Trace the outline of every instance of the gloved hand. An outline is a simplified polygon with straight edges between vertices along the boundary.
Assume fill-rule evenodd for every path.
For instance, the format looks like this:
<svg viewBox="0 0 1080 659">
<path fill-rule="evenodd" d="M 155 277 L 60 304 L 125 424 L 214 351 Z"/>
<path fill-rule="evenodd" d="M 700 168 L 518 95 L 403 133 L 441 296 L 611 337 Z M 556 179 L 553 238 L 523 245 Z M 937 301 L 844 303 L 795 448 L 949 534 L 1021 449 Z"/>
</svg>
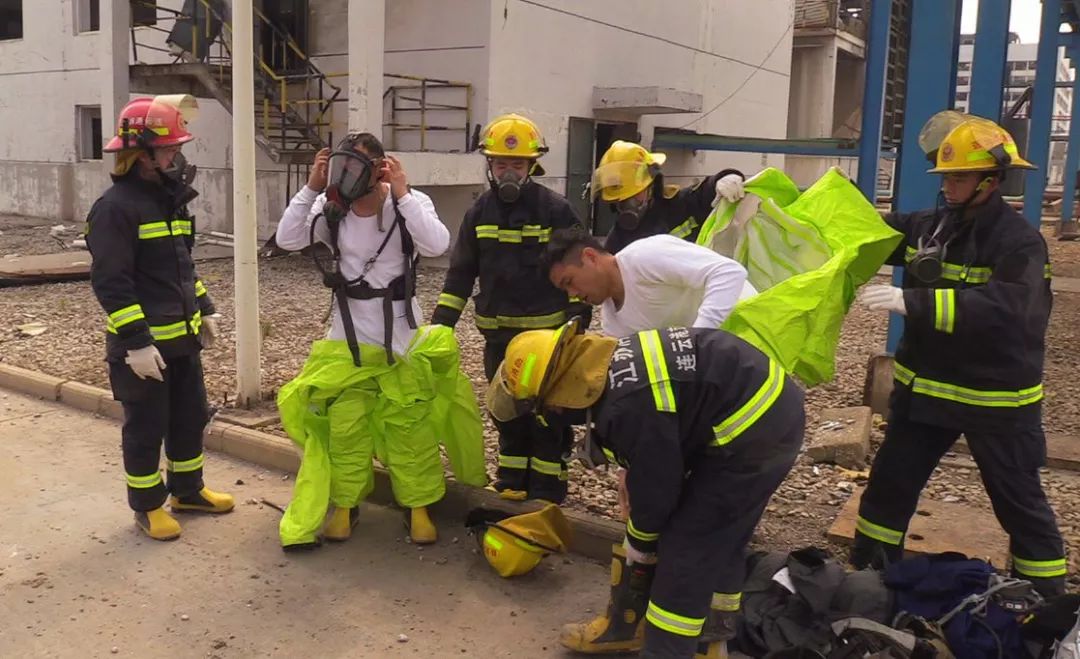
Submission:
<svg viewBox="0 0 1080 659">
<path fill-rule="evenodd" d="M 890 285 L 868 285 L 860 291 L 858 297 L 858 302 L 872 311 L 884 311 L 895 312 L 902 315 L 906 315 L 906 309 L 904 298 L 903 289 Z"/>
<path fill-rule="evenodd" d="M 166 364 L 156 346 L 151 345 L 146 347 L 128 351 L 125 361 L 139 379 L 152 378 L 163 382 L 163 375 L 162 371 L 166 368 Z"/>
<path fill-rule="evenodd" d="M 221 318 L 220 314 L 216 313 L 203 317 L 199 335 L 199 339 L 201 344 L 204 349 L 210 349 L 216 342 L 220 334 L 220 328 L 217 321 Z"/>
<path fill-rule="evenodd" d="M 655 564 L 657 561 L 657 554 L 653 553 L 642 552 L 631 545 L 628 538 L 624 538 L 623 546 L 626 556 L 626 563 L 628 567 L 634 564 Z"/>
<path fill-rule="evenodd" d="M 737 174 L 727 174 L 716 181 L 716 195 L 713 201 L 713 206 L 717 205 L 721 199 L 734 203 L 740 200 L 745 196 L 744 183 L 742 177 Z"/>
</svg>

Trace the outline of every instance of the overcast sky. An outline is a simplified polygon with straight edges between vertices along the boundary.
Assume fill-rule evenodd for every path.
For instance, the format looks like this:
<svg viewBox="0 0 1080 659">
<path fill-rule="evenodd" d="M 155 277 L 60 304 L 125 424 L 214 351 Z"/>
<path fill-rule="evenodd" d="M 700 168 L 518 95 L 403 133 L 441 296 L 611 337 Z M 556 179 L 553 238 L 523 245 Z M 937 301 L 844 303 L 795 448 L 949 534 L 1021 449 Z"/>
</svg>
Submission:
<svg viewBox="0 0 1080 659">
<path fill-rule="evenodd" d="M 1023 43 L 1033 43 L 1038 41 L 1041 16 L 1041 0 L 1012 0 L 1010 23 L 1010 30 L 1019 34 Z M 976 26 L 977 9 L 979 4 L 978 0 L 963 0 L 962 19 L 962 32 L 967 33 L 974 33 Z M 999 1 L 997 0 L 984 0 L 988 1 Z"/>
</svg>

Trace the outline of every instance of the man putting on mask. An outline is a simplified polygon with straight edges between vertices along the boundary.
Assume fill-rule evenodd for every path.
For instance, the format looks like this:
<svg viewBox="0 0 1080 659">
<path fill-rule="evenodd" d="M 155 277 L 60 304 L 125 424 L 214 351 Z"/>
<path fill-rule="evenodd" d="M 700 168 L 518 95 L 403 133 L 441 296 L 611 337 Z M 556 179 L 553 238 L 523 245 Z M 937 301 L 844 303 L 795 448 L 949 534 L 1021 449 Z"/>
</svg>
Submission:
<svg viewBox="0 0 1080 659">
<path fill-rule="evenodd" d="M 617 215 L 616 223 L 606 237 L 605 248 L 612 253 L 617 253 L 636 240 L 652 235 L 669 234 L 694 243 L 705 220 L 720 199 L 736 202 L 744 196 L 743 175 L 736 169 L 725 169 L 691 187 L 680 188 L 673 185 L 665 185 L 661 169 L 667 157 L 662 153 L 651 153 L 639 144 L 619 140 L 613 143 L 603 156 L 593 175 L 591 192 L 610 204 Z"/>
<path fill-rule="evenodd" d="M 590 314 L 589 307 L 571 299 L 548 281 L 538 268 L 540 257 L 554 230 L 580 224 L 567 200 L 531 179 L 545 172 L 537 161 L 548 149 L 535 123 L 520 115 L 508 114 L 495 118 L 484 131 L 480 151 L 487 159 L 487 174 L 491 189 L 480 196 L 464 217 L 432 322 L 454 327 L 473 292 L 474 283 L 479 279 L 479 291 L 474 298 L 476 325 L 485 338 L 484 363 L 486 377 L 491 380 L 510 340 L 525 330 L 560 327 L 571 314 Z M 561 503 L 566 496 L 568 472 L 563 457 L 573 442 L 572 429 L 553 420 L 548 424 L 529 417 L 496 424 L 500 435 L 497 477 L 494 487 L 505 498 L 519 500 L 529 498 Z"/>
<path fill-rule="evenodd" d="M 413 543 L 433 543 L 438 535 L 426 508 L 443 497 L 445 486 L 438 444 L 444 442 L 459 480 L 474 485 L 484 484 L 481 422 L 474 395 L 458 369 L 457 346 L 447 328 L 418 327 L 420 312 L 414 294 L 416 256 L 438 256 L 446 250 L 450 238 L 428 195 L 409 187 L 405 170 L 371 133 L 354 133 L 343 139 L 332 153 L 326 148 L 318 154 L 306 186 L 294 196 L 277 227 L 277 245 L 295 251 L 321 241 L 329 250 L 326 259 L 316 258 L 325 285 L 332 290 L 333 314 L 327 340 L 316 341 L 301 374 L 283 387 L 277 398 L 285 430 L 305 451 L 293 497 L 280 524 L 281 543 L 286 551 L 314 548 L 322 540 L 345 541 L 358 521 L 358 505 L 374 488 L 373 456 L 388 468 L 396 501 L 407 510 L 406 521 Z M 462 405 L 447 403 L 444 408 L 463 411 L 450 422 L 435 413 L 435 397 L 459 398 L 460 384 L 466 395 Z M 310 210 L 322 190 L 327 189 L 321 210 L 312 217 Z M 324 527 L 323 522 L 330 504 L 334 509 Z"/>
<path fill-rule="evenodd" d="M 606 613 L 590 622 L 565 627 L 560 640 L 567 648 L 588 654 L 642 650 L 642 657 L 718 656 L 724 642 L 733 635 L 733 615 L 741 601 L 745 549 L 770 497 L 792 467 L 802 443 L 805 419 L 802 391 L 775 362 L 746 342 L 721 330 L 675 328 L 645 331 L 621 339 L 579 334 L 576 318 L 558 330 L 524 332 L 512 341 L 487 393 L 487 407 L 494 417 L 503 421 L 546 412 L 572 417 L 574 410 L 585 411 L 590 434 L 586 440 L 586 451 L 626 467 L 631 510 L 623 546 L 615 548 L 611 595 Z"/>
</svg>

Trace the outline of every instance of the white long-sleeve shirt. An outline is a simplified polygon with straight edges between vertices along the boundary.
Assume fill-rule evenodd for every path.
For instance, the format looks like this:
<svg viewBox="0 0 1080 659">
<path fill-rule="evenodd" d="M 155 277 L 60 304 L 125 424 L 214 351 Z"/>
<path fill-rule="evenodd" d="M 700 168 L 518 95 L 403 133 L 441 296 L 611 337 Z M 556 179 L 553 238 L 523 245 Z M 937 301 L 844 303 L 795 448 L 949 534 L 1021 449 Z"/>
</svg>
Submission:
<svg viewBox="0 0 1080 659">
<path fill-rule="evenodd" d="M 362 273 L 364 265 L 377 251 L 393 224 L 395 216 L 393 203 L 388 188 L 383 211 L 383 231 L 379 231 L 376 216 L 357 216 L 351 210 L 340 225 L 338 240 L 341 253 L 340 269 L 345 279 L 352 280 Z M 413 189 L 398 200 L 398 207 L 420 256 L 433 257 L 443 254 L 449 247 L 450 236 L 448 230 L 439 218 L 430 197 L 422 192 Z M 281 219 L 276 232 L 276 243 L 290 252 L 300 250 L 311 244 L 311 224 L 325 200 L 325 196 L 305 186 L 291 200 Z M 385 334 L 381 299 L 361 300 L 349 298 L 348 302 L 358 342 L 383 346 Z M 364 279 L 374 288 L 386 287 L 405 271 L 400 237 L 396 231 Z M 404 354 L 415 331 L 408 326 L 405 303 L 412 304 L 414 318 L 421 324 L 423 317 L 415 297 L 410 301 L 393 301 L 394 318 L 392 347 L 395 353 Z M 347 339 L 336 302 L 327 338 L 341 340 Z M 316 226 L 315 239 L 329 245 L 330 235 L 325 221 L 321 219 Z"/>
<path fill-rule="evenodd" d="M 719 328 L 739 299 L 756 295 L 757 291 L 747 280 L 747 272 L 740 264 L 709 249 L 670 235 L 660 234 L 634 241 L 615 255 L 624 286 L 623 305 L 617 309 L 613 300 L 605 300 L 601 305 L 603 333 L 620 337 L 646 330 L 673 327 L 692 327 Z"/>
</svg>

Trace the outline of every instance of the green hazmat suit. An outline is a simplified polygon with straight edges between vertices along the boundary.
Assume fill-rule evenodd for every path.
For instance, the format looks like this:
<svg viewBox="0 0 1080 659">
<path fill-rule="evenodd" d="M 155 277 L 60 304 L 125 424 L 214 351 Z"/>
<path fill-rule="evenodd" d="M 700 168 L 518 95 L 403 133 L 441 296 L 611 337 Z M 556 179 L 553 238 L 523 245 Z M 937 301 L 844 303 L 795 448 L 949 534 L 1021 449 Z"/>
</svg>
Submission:
<svg viewBox="0 0 1080 659">
<path fill-rule="evenodd" d="M 760 293 L 737 304 L 722 327 L 759 348 L 808 386 L 813 386 L 832 379 L 835 369 L 835 353 L 844 319 L 858 287 L 873 277 L 903 237 L 887 225 L 863 194 L 835 167 L 802 193 L 783 172 L 769 167 L 745 182 L 746 198 L 736 203 L 721 201 L 704 223 L 697 242 L 735 260 L 747 268 L 749 281 Z M 739 210 L 741 205 L 753 202 L 756 197 L 761 203 L 747 220 Z"/>
<path fill-rule="evenodd" d="M 478 487 L 486 484 L 481 417 L 470 381 L 461 371 L 458 344 L 450 328 L 438 325 L 420 327 L 405 354 L 388 365 L 383 346 L 360 345 L 361 366 L 355 366 L 345 340 L 317 340 L 300 374 L 280 389 L 277 401 L 284 429 L 304 452 L 293 495 L 278 528 L 283 546 L 314 542 L 322 526 L 329 504 L 346 509 L 356 506 L 374 489 L 373 457 L 388 469 L 396 502 L 407 508 L 423 507 L 439 501 L 445 493 L 444 471 L 439 449 L 441 443 L 457 481 Z"/>
</svg>

